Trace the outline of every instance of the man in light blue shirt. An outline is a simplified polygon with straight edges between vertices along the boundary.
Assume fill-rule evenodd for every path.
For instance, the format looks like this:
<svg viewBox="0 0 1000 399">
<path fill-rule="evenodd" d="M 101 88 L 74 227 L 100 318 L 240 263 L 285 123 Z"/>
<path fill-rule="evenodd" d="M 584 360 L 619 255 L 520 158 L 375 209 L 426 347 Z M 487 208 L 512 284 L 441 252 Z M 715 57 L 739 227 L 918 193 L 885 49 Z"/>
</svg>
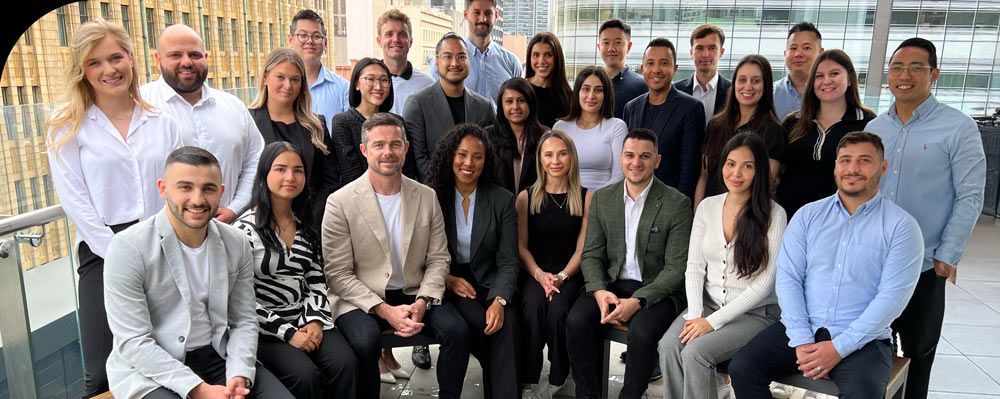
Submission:
<svg viewBox="0 0 1000 399">
<path fill-rule="evenodd" d="M 925 250 L 920 280 L 911 301 L 892 327 L 899 335 L 903 354 L 911 359 L 905 395 L 909 398 L 926 398 L 929 379 L 943 320 L 945 303 L 945 279 L 955 282 L 956 271 L 983 206 L 986 164 L 981 137 L 975 122 L 959 110 L 938 102 L 931 93 L 933 83 L 939 75 L 935 46 L 925 39 L 913 38 L 902 42 L 893 53 L 888 71 L 888 85 L 896 100 L 889 109 L 868 124 L 866 129 L 880 136 L 885 141 L 890 168 L 882 184 L 882 193 L 916 218 L 922 230 Z"/>
<path fill-rule="evenodd" d="M 765 329 L 736 354 L 729 366 L 735 396 L 741 399 L 770 398 L 769 382 L 795 372 L 816 379 L 828 377 L 836 383 L 842 398 L 876 398 L 883 397 L 891 369 L 892 352 L 890 323 L 903 311 L 917 283 L 923 252 L 923 242 L 917 222 L 901 208 L 879 193 L 879 180 L 888 170 L 882 143 L 876 134 L 852 131 L 839 142 L 834 175 L 838 190 L 834 195 L 806 205 L 795 214 L 785 231 L 777 261 L 776 293 L 782 310 L 781 321 Z"/>
<path fill-rule="evenodd" d="M 464 16 L 469 28 L 469 36 L 464 38 L 466 45 L 470 52 L 469 64 L 470 68 L 469 74 L 465 81 L 466 87 L 487 98 L 495 107 L 499 89 L 503 82 L 513 77 L 522 77 L 522 64 L 513 53 L 491 40 L 491 34 L 498 14 L 494 0 L 465 0 L 466 4 Z M 439 75 L 435 69 L 431 67 L 431 78 L 438 79 Z"/>
<path fill-rule="evenodd" d="M 333 116 L 349 109 L 348 95 L 349 91 L 349 82 L 334 73 L 322 64 L 322 58 L 327 48 L 328 41 L 326 28 L 322 17 L 313 10 L 305 9 L 298 12 L 292 19 L 290 30 L 287 40 L 288 46 L 292 49 L 302 58 L 306 68 L 306 76 L 312 100 L 312 111 L 325 117 L 327 129 L 331 126 Z"/>
<path fill-rule="evenodd" d="M 822 37 L 818 29 L 810 22 L 801 22 L 794 25 L 788 32 L 784 54 L 787 75 L 774 84 L 774 96 L 775 110 L 780 121 L 784 120 L 787 115 L 800 109 L 803 94 L 806 89 L 812 70 L 815 58 L 824 51 L 821 45 Z"/>
</svg>

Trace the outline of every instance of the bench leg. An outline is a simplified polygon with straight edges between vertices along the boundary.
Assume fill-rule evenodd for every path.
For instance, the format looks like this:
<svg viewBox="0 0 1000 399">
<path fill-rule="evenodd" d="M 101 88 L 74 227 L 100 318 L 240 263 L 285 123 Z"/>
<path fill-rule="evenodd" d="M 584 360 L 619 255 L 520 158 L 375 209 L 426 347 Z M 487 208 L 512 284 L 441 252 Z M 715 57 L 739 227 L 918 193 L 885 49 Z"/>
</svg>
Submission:
<svg viewBox="0 0 1000 399">
<path fill-rule="evenodd" d="M 603 339 L 603 354 L 601 363 L 602 367 L 602 370 L 600 375 L 602 379 L 601 388 L 601 394 L 603 399 L 609 399 L 609 373 L 610 363 L 611 341 L 607 339 Z"/>
</svg>

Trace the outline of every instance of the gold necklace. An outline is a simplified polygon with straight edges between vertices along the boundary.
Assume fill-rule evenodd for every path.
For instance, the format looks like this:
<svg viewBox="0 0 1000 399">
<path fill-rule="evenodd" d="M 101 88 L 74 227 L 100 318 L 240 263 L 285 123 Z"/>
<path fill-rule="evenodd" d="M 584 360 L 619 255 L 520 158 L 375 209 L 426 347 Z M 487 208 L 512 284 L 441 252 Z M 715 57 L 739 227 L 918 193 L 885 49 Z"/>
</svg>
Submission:
<svg viewBox="0 0 1000 399">
<path fill-rule="evenodd" d="M 126 114 L 121 116 L 122 117 L 115 117 L 111 115 L 111 114 L 107 112 L 102 110 L 102 111 L 109 119 L 114 120 L 120 121 L 127 120 L 131 119 L 133 114 L 133 110 L 129 110 Z"/>
</svg>

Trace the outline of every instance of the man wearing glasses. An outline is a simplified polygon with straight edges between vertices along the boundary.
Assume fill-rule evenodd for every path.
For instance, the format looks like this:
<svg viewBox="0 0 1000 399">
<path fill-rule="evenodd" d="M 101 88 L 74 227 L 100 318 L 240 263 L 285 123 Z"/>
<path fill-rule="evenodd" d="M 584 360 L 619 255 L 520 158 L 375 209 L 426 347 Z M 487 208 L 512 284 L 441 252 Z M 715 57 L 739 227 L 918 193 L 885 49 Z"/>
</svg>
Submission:
<svg viewBox="0 0 1000 399">
<path fill-rule="evenodd" d="M 334 115 L 347 111 L 349 107 L 348 95 L 349 91 L 349 83 L 322 65 L 322 57 L 327 47 L 327 32 L 322 17 L 314 11 L 309 9 L 300 10 L 293 18 L 287 40 L 288 46 L 292 49 L 302 58 L 306 68 L 306 76 L 312 100 L 312 108 L 313 112 L 326 116 L 327 126 L 332 126 L 332 119 Z"/>
<path fill-rule="evenodd" d="M 893 332 L 898 333 L 903 354 L 911 359 L 905 396 L 909 398 L 926 398 L 931 369 L 942 327 L 945 303 L 945 280 L 955 283 L 957 268 L 983 206 L 986 164 L 983 146 L 976 123 L 963 112 L 937 101 L 932 94 L 932 85 L 939 75 L 935 45 L 923 38 L 910 38 L 900 43 L 890 59 L 888 85 L 896 100 L 889 109 L 868 124 L 866 129 L 880 136 L 884 140 L 889 169 L 881 183 L 881 193 L 912 215 L 918 223 L 923 235 L 924 251 L 921 274 L 913 295 L 902 314 L 892 324 Z"/>
</svg>

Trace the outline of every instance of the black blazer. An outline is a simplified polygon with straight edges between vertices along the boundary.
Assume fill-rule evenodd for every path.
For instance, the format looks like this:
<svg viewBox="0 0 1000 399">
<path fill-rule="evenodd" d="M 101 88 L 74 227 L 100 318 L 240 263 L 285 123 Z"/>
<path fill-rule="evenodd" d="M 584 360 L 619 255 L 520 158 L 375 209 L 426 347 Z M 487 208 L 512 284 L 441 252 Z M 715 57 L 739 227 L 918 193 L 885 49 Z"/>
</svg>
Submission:
<svg viewBox="0 0 1000 399">
<path fill-rule="evenodd" d="M 695 187 L 700 176 L 702 149 L 704 139 L 705 123 L 704 107 L 700 101 L 671 87 L 666 100 L 663 114 L 650 118 L 654 126 L 643 126 L 644 116 L 648 101 L 648 92 L 627 103 L 623 117 L 629 129 L 642 128 L 650 129 L 658 135 L 658 151 L 662 158 L 661 163 L 655 172 L 655 176 L 668 186 L 674 187 L 689 198 L 693 198 Z"/>
<path fill-rule="evenodd" d="M 492 301 L 497 295 L 510 302 L 516 293 L 519 267 L 517 251 L 517 220 L 513 194 L 495 184 L 481 185 L 477 188 L 470 245 L 470 261 L 469 266 L 478 284 L 489 289 L 486 301 Z M 456 216 L 454 202 L 455 192 L 453 188 L 450 192 L 438 194 L 445 223 L 452 268 L 456 267 L 457 239 Z"/>
<path fill-rule="evenodd" d="M 720 73 L 717 85 L 717 91 L 714 106 L 713 116 L 719 114 L 723 108 L 728 97 L 728 91 L 731 86 L 731 81 L 725 78 Z M 674 87 L 678 90 L 689 95 L 693 95 L 694 80 L 696 76 L 692 75 L 685 79 L 674 83 Z"/>
<path fill-rule="evenodd" d="M 514 186 L 515 183 L 513 161 L 517 150 L 517 146 L 512 133 L 501 131 L 499 125 L 493 125 L 485 129 L 487 133 L 493 140 L 495 146 L 497 178 L 497 184 L 509 191 L 516 194 L 532 185 L 537 179 L 536 160 L 537 140 L 529 140 L 526 144 L 522 157 L 518 188 Z"/>
</svg>

